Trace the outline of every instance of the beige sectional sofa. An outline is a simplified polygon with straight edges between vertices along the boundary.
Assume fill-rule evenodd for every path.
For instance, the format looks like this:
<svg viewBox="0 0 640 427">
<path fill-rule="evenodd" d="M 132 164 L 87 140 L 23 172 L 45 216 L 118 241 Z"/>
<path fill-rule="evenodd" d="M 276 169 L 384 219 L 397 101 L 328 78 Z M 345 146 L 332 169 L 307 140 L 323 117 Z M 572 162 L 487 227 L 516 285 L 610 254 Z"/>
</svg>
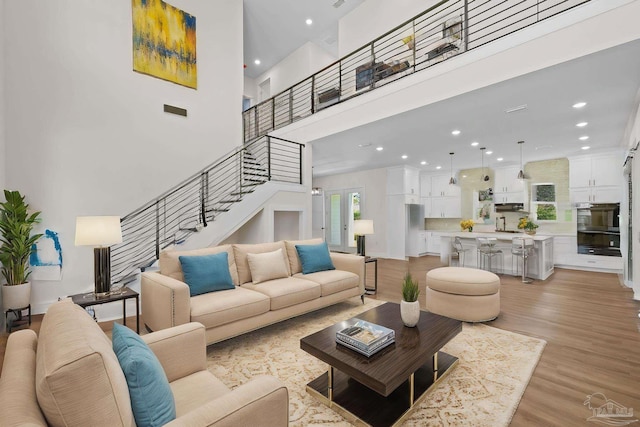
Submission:
<svg viewBox="0 0 640 427">
<path fill-rule="evenodd" d="M 9 335 L 0 380 L 0 426 L 121 426 L 136 427 L 128 385 L 111 342 L 98 325 L 84 310 L 68 299 L 52 305 L 44 316 L 38 338 L 33 330 L 17 331 Z M 177 417 L 167 426 L 288 426 L 288 390 L 278 379 L 268 376 L 260 376 L 231 390 L 207 370 L 206 349 L 204 327 L 196 322 L 145 335 L 141 337 L 158 359 L 167 378 L 174 398 Z"/>
<path fill-rule="evenodd" d="M 281 241 L 270 243 L 225 245 L 189 251 L 168 250 L 161 252 L 159 262 L 160 272 L 143 272 L 141 281 L 142 311 L 144 322 L 149 329 L 155 331 L 194 321 L 205 325 L 207 345 L 214 343 L 351 298 L 364 295 L 364 258 L 356 255 L 333 253 L 329 254 L 336 269 L 306 274 L 302 274 L 302 268 L 295 245 L 312 245 L 322 243 L 322 238 L 296 241 Z M 216 254 L 227 251 L 230 274 L 235 288 L 191 296 L 184 278 L 179 257 Z M 264 254 L 282 249 L 287 271 L 287 276 L 254 284 L 249 263 L 249 254 Z"/>
</svg>

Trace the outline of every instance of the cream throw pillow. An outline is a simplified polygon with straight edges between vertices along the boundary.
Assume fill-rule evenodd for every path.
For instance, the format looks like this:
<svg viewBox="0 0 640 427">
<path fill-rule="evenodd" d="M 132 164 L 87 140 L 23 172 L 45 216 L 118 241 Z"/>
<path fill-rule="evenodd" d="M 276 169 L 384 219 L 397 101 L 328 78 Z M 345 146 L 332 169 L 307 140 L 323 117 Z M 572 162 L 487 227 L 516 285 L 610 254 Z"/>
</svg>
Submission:
<svg viewBox="0 0 640 427">
<path fill-rule="evenodd" d="M 270 280 L 288 277 L 287 267 L 285 263 L 282 249 L 277 249 L 276 251 L 256 254 L 247 253 L 247 257 L 252 279 L 253 285 Z"/>
</svg>

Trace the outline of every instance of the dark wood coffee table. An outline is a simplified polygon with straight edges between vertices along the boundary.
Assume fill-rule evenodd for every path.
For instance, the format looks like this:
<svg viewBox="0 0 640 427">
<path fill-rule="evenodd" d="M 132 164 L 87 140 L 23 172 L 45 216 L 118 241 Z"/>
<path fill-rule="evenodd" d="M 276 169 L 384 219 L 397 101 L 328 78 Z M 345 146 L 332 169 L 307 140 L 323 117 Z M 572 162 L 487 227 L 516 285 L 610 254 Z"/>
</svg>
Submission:
<svg viewBox="0 0 640 427">
<path fill-rule="evenodd" d="M 307 391 L 322 402 L 335 410 L 353 423 L 375 426 L 388 426 L 398 424 L 408 416 L 412 408 L 425 396 L 428 391 L 454 367 L 459 359 L 439 350 L 462 330 L 462 323 L 457 320 L 422 311 L 419 323 L 415 328 L 404 327 L 400 315 L 400 305 L 393 303 L 386 303 L 355 317 L 395 330 L 395 343 L 368 358 L 335 342 L 336 332 L 346 327 L 347 321 L 339 323 L 301 339 L 300 348 L 329 365 L 329 371 L 307 384 Z"/>
</svg>

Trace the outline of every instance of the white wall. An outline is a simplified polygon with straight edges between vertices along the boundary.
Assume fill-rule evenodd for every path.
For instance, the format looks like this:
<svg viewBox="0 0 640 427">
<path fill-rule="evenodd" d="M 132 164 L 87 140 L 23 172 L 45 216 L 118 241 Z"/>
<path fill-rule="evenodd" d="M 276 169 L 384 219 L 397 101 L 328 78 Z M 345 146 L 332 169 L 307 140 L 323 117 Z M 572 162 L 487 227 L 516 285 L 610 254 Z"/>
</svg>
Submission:
<svg viewBox="0 0 640 427">
<path fill-rule="evenodd" d="M 171 4 L 194 15 L 197 21 L 198 89 L 194 90 L 132 71 L 131 2 L 127 1 L 67 0 L 5 0 L 5 43 L 4 63 L 6 111 L 6 184 L 23 192 L 33 207 L 42 211 L 43 227 L 59 232 L 64 261 L 62 282 L 34 282 L 32 301 L 36 312 L 41 312 L 57 297 L 91 290 L 93 286 L 92 250 L 88 247 L 74 247 L 75 218 L 79 215 L 124 215 L 186 178 L 241 143 L 242 60 L 242 3 L 234 0 L 208 1 L 173 0 Z M 180 117 L 162 112 L 164 103 L 186 108 L 189 117 Z"/>
<path fill-rule="evenodd" d="M 243 96 L 251 99 L 252 101 L 251 106 L 256 105 L 258 96 L 257 85 L 256 80 L 251 78 L 247 76 L 244 76 L 243 85 Z"/>
<path fill-rule="evenodd" d="M 258 85 L 268 79 L 270 79 L 271 96 L 275 96 L 280 92 L 309 77 L 326 66 L 334 62 L 338 59 L 316 44 L 312 42 L 307 42 L 273 67 L 255 79 L 256 85 L 256 94 Z"/>
<path fill-rule="evenodd" d="M 339 20 L 339 57 L 342 57 L 370 42 L 395 27 L 412 18 L 437 3 L 437 0 L 396 0 L 392 1 L 382 0 L 368 0 Z"/>
<path fill-rule="evenodd" d="M 313 179 L 313 187 L 321 187 L 325 194 L 327 191 L 334 190 L 356 188 L 364 188 L 363 206 L 361 208 L 361 217 L 365 219 L 369 219 L 373 220 L 375 234 L 366 237 L 366 249 L 367 255 L 383 257 L 387 256 L 387 245 L 386 241 L 387 231 L 387 174 L 386 169 L 382 168 L 350 173 L 318 177 Z"/>
</svg>

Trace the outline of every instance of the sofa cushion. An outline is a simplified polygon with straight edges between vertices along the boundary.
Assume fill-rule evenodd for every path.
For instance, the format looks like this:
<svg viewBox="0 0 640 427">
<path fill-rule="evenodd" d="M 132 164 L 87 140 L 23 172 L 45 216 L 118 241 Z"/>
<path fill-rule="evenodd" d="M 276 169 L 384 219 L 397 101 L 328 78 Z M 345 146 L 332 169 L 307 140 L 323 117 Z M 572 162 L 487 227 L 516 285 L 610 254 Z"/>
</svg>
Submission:
<svg viewBox="0 0 640 427">
<path fill-rule="evenodd" d="M 176 418 L 176 407 L 171 389 L 165 373 L 158 359 L 142 339 L 134 332 L 125 326 L 114 323 L 112 333 L 112 345 L 126 378 L 135 420 L 138 427 L 160 427 Z"/>
<path fill-rule="evenodd" d="M 226 290 L 197 296 L 190 298 L 191 316 L 191 321 L 201 323 L 207 328 L 215 327 L 268 312 L 270 309 L 270 302 L 268 297 L 264 294 L 240 287 L 230 290 Z"/>
<path fill-rule="evenodd" d="M 39 404 L 49 424 L 55 426 L 69 425 L 84 426 L 95 425 L 95 420 L 110 420 L 110 426 L 135 426 L 126 380 L 117 358 L 112 349 L 111 342 L 98 325 L 83 309 L 68 299 L 52 304 L 43 318 L 39 334 L 36 361 L 36 391 Z"/>
<path fill-rule="evenodd" d="M 179 417 L 191 411 L 199 408 L 203 405 L 230 392 L 228 387 L 208 371 L 201 371 L 169 383 L 175 399 L 177 416 Z"/>
<path fill-rule="evenodd" d="M 249 265 L 253 284 L 257 284 L 263 282 L 274 279 L 288 277 L 289 271 L 286 264 L 285 257 L 283 257 L 283 250 L 280 248 L 275 251 L 257 254 L 247 253 L 247 258 Z"/>
<path fill-rule="evenodd" d="M 302 267 L 302 274 L 308 274 L 321 271 L 335 270 L 335 267 L 332 262 L 326 242 L 315 245 L 296 245 L 296 249 L 298 253 Z"/>
<path fill-rule="evenodd" d="M 190 296 L 194 296 L 206 293 L 229 289 L 234 289 L 234 285 L 229 270 L 227 251 L 216 254 L 193 256 L 179 256 L 179 260 L 181 264 L 185 283 L 189 286 L 190 292 Z"/>
<path fill-rule="evenodd" d="M 270 298 L 270 310 L 276 310 L 288 307 L 321 297 L 321 288 L 319 284 L 300 278 L 288 277 L 286 278 L 273 280 L 254 285 L 250 283 L 243 285 L 244 288 L 262 293 Z"/>
<path fill-rule="evenodd" d="M 227 251 L 228 255 L 229 271 L 231 275 L 234 285 L 239 285 L 237 268 L 233 250 L 231 245 L 223 245 L 219 246 L 186 251 L 168 250 L 160 252 L 159 261 L 160 273 L 178 280 L 184 282 L 184 277 L 179 257 L 182 256 L 195 256 L 215 254 Z"/>
<path fill-rule="evenodd" d="M 340 292 L 344 290 L 351 289 L 359 286 L 360 279 L 359 276 L 353 273 L 341 270 L 328 270 L 309 274 L 298 273 L 294 277 L 303 279 L 317 283 L 321 286 L 321 294 L 323 297 L 329 295 Z"/>
<path fill-rule="evenodd" d="M 250 269 L 248 262 L 247 254 L 251 253 L 256 254 L 268 252 L 272 252 L 278 249 L 283 249 L 283 259 L 284 257 L 288 275 L 290 275 L 290 269 L 288 261 L 286 258 L 286 249 L 283 241 L 277 241 L 279 242 L 255 244 L 234 244 L 233 248 L 238 274 L 238 279 L 240 284 L 244 284 L 252 281 Z"/>
<path fill-rule="evenodd" d="M 291 273 L 293 275 L 302 272 L 302 266 L 296 249 L 296 245 L 314 245 L 319 244 L 325 241 L 321 238 L 317 238 L 313 239 L 299 240 L 291 241 L 287 240 L 284 242 L 286 247 L 287 255 L 289 261 Z"/>
</svg>

